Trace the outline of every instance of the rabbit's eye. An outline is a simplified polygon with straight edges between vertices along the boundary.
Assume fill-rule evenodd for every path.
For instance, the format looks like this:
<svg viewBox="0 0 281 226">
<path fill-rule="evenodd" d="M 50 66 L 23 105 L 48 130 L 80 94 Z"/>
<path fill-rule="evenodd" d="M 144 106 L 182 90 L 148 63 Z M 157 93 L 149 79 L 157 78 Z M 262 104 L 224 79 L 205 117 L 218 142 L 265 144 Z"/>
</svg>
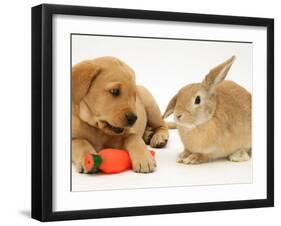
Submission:
<svg viewBox="0 0 281 226">
<path fill-rule="evenodd" d="M 116 88 L 114 88 L 108 91 L 114 96 L 119 96 L 120 94 L 120 90 Z"/>
<path fill-rule="evenodd" d="M 196 104 L 200 104 L 201 100 L 200 96 L 197 96 L 195 99 L 194 103 Z"/>
</svg>

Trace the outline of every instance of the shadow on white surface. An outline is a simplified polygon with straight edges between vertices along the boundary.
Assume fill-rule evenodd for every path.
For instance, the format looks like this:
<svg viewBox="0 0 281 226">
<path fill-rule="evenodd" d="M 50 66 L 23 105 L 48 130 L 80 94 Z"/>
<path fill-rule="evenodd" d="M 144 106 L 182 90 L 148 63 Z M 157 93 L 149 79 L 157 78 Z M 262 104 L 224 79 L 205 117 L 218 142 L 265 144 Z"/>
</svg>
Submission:
<svg viewBox="0 0 281 226">
<path fill-rule="evenodd" d="M 29 210 L 19 210 L 19 214 L 27 218 L 31 218 L 31 211 Z"/>
</svg>

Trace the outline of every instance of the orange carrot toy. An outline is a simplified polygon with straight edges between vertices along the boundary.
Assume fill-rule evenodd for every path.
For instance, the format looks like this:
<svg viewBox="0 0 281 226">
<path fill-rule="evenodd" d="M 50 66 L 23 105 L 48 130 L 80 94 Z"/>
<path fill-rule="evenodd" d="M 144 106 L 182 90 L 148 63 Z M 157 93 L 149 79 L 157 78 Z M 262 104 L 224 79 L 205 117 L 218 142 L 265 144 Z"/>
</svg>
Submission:
<svg viewBox="0 0 281 226">
<path fill-rule="evenodd" d="M 87 154 L 84 160 L 84 165 L 87 172 L 91 172 L 94 169 L 98 169 L 105 173 L 116 173 L 124 171 L 132 168 L 132 164 L 128 153 L 126 150 L 114 149 L 103 149 L 97 154 Z M 154 151 L 150 151 L 151 155 L 154 157 L 155 153 Z"/>
</svg>

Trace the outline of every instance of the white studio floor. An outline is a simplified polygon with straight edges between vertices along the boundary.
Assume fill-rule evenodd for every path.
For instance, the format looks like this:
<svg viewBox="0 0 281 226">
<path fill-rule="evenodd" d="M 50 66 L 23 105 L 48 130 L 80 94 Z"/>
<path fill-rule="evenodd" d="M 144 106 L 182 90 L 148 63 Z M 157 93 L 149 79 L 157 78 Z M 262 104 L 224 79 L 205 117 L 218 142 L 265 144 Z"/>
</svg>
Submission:
<svg viewBox="0 0 281 226">
<path fill-rule="evenodd" d="M 157 168 L 155 172 L 148 174 L 139 174 L 130 170 L 117 174 L 80 174 L 76 172 L 74 167 L 72 165 L 72 191 L 108 190 L 121 189 L 131 189 L 143 188 L 164 187 L 187 186 L 217 185 L 241 183 L 252 183 L 252 160 L 245 162 L 231 162 L 225 159 L 198 165 L 187 165 L 176 163 L 176 158 L 182 149 L 182 145 L 178 135 L 177 130 L 170 130 L 170 136 L 168 144 L 165 149 L 152 149 L 156 151 Z"/>
</svg>

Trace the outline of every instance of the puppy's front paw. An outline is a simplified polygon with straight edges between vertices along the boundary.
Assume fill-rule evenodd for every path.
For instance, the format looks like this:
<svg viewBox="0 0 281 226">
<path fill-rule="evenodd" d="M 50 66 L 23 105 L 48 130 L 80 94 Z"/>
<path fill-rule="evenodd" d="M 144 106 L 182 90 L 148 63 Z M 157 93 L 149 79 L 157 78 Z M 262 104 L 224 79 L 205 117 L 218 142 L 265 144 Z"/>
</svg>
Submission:
<svg viewBox="0 0 281 226">
<path fill-rule="evenodd" d="M 82 162 L 83 161 L 78 161 L 80 162 L 77 162 L 74 164 L 75 168 L 78 173 L 83 173 L 84 172 L 84 168 Z"/>
<path fill-rule="evenodd" d="M 191 154 L 187 157 L 182 160 L 184 164 L 198 164 L 208 162 L 208 157 L 202 154 L 197 153 L 193 153 Z"/>
<path fill-rule="evenodd" d="M 80 156 L 76 158 L 76 161 L 73 161 L 73 163 L 75 167 L 77 172 L 80 173 L 94 173 L 98 171 L 98 169 L 92 169 L 88 170 L 90 169 L 86 169 L 90 167 L 85 167 L 85 158 L 87 153 L 85 153 Z M 98 154 L 94 151 L 92 151 L 87 154 Z"/>
<path fill-rule="evenodd" d="M 90 173 L 94 173 L 98 171 L 98 169 L 93 169 L 89 171 L 84 165 L 84 159 L 80 161 L 79 161 L 74 164 L 75 167 L 77 172 L 80 173 L 86 173 L 84 174 Z"/>
<path fill-rule="evenodd" d="M 154 132 L 152 128 L 148 126 L 147 126 L 143 135 L 143 139 L 146 145 L 149 145 L 153 136 Z"/>
<path fill-rule="evenodd" d="M 160 148 L 164 147 L 167 143 L 169 135 L 168 132 L 168 130 L 159 130 L 161 131 L 156 131 L 152 138 L 151 137 L 150 146 L 153 148 Z"/>
<path fill-rule="evenodd" d="M 147 150 L 144 154 L 140 155 L 138 155 L 131 157 L 132 161 L 132 168 L 135 172 L 142 173 L 149 173 L 154 171 L 156 167 L 156 162 L 155 160 Z"/>
</svg>

